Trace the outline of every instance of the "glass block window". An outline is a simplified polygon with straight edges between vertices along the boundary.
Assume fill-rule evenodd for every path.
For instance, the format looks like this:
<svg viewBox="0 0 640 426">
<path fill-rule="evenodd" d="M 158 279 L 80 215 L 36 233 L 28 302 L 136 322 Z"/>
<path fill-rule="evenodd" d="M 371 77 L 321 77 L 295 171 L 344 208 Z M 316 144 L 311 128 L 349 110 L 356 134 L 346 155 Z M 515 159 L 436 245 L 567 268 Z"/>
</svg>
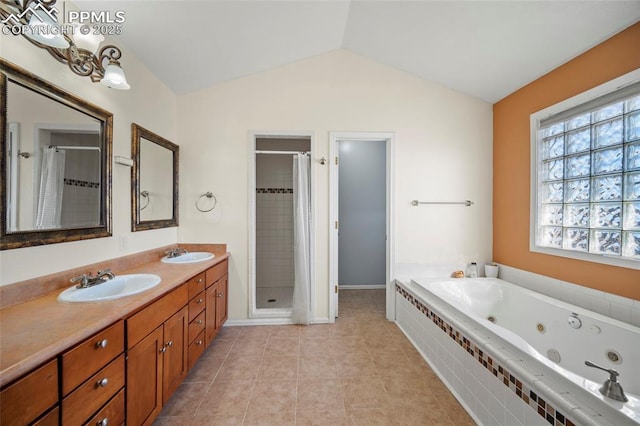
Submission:
<svg viewBox="0 0 640 426">
<path fill-rule="evenodd" d="M 640 83 L 636 83 L 560 112 L 535 122 L 537 126 L 533 133 L 537 150 L 536 167 L 537 184 L 535 226 L 532 236 L 535 240 L 535 246 L 640 261 Z"/>
</svg>

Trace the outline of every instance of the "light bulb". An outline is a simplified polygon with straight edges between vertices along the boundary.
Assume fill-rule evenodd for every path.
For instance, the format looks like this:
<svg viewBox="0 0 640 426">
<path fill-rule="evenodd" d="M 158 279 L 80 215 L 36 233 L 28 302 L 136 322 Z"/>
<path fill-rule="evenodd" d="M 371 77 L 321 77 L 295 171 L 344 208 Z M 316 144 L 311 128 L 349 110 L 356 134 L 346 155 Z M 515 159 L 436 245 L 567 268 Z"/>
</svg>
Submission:
<svg viewBox="0 0 640 426">
<path fill-rule="evenodd" d="M 111 60 L 105 69 L 104 77 L 102 78 L 101 83 L 106 86 L 112 88 L 122 90 L 126 90 L 130 89 L 130 87 L 126 80 L 124 73 L 120 66 L 119 62 Z"/>
</svg>

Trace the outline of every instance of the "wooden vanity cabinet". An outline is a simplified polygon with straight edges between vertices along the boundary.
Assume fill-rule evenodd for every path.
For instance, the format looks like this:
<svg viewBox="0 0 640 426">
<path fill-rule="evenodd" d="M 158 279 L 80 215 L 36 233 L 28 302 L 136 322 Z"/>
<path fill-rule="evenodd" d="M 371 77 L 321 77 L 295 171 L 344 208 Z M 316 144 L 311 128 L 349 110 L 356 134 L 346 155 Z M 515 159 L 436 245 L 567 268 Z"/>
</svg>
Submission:
<svg viewBox="0 0 640 426">
<path fill-rule="evenodd" d="M 127 319 L 127 377 L 126 400 L 126 422 L 131 425 L 144 425 L 151 424 L 164 405 L 186 376 L 188 369 L 188 300 L 189 288 L 187 282 L 160 299 Z"/>
<path fill-rule="evenodd" d="M 60 410 L 58 406 L 51 410 L 44 416 L 32 424 L 32 426 L 56 426 L 60 425 Z"/>
<path fill-rule="evenodd" d="M 206 328 L 205 332 L 206 346 L 211 344 L 227 318 L 228 302 L 228 297 L 227 293 L 228 287 L 228 261 L 226 260 L 206 270 Z"/>
<path fill-rule="evenodd" d="M 228 298 L 227 294 L 228 288 L 228 275 L 226 275 L 215 283 L 216 291 L 216 331 L 216 335 L 219 331 L 228 317 Z"/>
<path fill-rule="evenodd" d="M 61 413 L 62 425 L 70 425 L 83 424 L 105 406 L 113 397 L 124 389 L 125 381 L 124 339 L 124 320 L 118 322 L 87 339 L 61 355 L 61 380 L 62 402 Z"/>
<path fill-rule="evenodd" d="M 58 403 L 58 367 L 57 358 L 42 366 L 0 391 L 0 425 L 9 426 L 30 424 L 44 414 Z M 40 419 L 42 425 L 57 425 L 59 420 L 57 407 Z"/>
<path fill-rule="evenodd" d="M 205 347 L 205 340 L 204 335 L 206 314 L 205 309 L 206 305 L 205 296 L 205 283 L 206 273 L 204 272 L 194 277 L 187 282 L 189 289 L 189 296 L 190 298 L 188 306 L 189 314 L 189 321 L 188 340 L 189 344 L 188 351 L 188 368 L 190 371 L 204 351 Z"/>
<path fill-rule="evenodd" d="M 119 426 L 125 424 L 125 390 L 122 389 L 97 413 L 87 422 L 85 424 L 89 426 L 105 426 L 110 425 Z"/>
</svg>

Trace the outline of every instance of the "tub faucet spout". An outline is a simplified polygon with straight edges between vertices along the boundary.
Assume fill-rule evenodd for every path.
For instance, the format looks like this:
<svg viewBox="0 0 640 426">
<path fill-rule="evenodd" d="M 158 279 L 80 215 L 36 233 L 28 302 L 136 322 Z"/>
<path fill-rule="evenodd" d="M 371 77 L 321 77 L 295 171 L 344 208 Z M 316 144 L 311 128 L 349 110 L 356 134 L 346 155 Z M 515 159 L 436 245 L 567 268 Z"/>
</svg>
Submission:
<svg viewBox="0 0 640 426">
<path fill-rule="evenodd" d="M 610 375 L 609 379 L 607 379 L 599 390 L 603 395 L 612 399 L 623 402 L 627 402 L 629 400 L 624 393 L 623 388 L 617 380 L 617 376 L 620 374 L 616 370 L 612 369 L 607 369 L 596 364 L 590 361 L 585 361 L 585 365 L 605 371 L 609 373 Z"/>
</svg>

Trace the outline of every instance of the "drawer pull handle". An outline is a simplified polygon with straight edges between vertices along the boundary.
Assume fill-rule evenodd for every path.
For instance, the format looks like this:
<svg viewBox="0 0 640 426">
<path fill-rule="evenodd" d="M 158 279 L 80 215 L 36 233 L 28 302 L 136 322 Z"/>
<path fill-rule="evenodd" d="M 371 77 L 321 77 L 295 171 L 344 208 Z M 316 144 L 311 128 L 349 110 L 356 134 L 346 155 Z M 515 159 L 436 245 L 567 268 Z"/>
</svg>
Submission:
<svg viewBox="0 0 640 426">
<path fill-rule="evenodd" d="M 196 303 L 200 304 L 203 303 L 203 299 L 201 298 L 200 298 L 196 300 Z"/>
<path fill-rule="evenodd" d="M 203 281 L 202 277 L 201 279 L 200 277 L 198 280 L 197 278 L 197 283 L 202 283 Z"/>
<path fill-rule="evenodd" d="M 96 348 L 98 349 L 102 348 L 106 348 L 108 344 L 108 340 L 107 339 L 103 339 L 103 340 L 96 342 Z"/>
<path fill-rule="evenodd" d="M 217 292 L 216 297 L 223 297 L 224 295 L 224 293 L 218 293 Z"/>
<path fill-rule="evenodd" d="M 98 381 L 97 380 L 96 387 L 106 387 L 108 384 L 109 383 L 108 378 L 107 379 L 106 377 L 102 379 Z"/>
<path fill-rule="evenodd" d="M 199 340 L 195 343 L 198 345 L 202 345 L 203 343 L 203 341 L 201 340 Z"/>
<path fill-rule="evenodd" d="M 163 346 L 159 351 L 161 353 L 165 353 L 166 351 L 166 347 Z"/>
<path fill-rule="evenodd" d="M 197 319 L 196 324 L 200 325 L 203 324 L 203 320 L 198 320 Z"/>
<path fill-rule="evenodd" d="M 107 426 L 108 424 L 108 418 L 104 418 L 96 423 L 96 426 Z"/>
<path fill-rule="evenodd" d="M 173 346 L 173 341 L 170 341 L 167 343 L 167 347 L 169 347 Z"/>
</svg>

